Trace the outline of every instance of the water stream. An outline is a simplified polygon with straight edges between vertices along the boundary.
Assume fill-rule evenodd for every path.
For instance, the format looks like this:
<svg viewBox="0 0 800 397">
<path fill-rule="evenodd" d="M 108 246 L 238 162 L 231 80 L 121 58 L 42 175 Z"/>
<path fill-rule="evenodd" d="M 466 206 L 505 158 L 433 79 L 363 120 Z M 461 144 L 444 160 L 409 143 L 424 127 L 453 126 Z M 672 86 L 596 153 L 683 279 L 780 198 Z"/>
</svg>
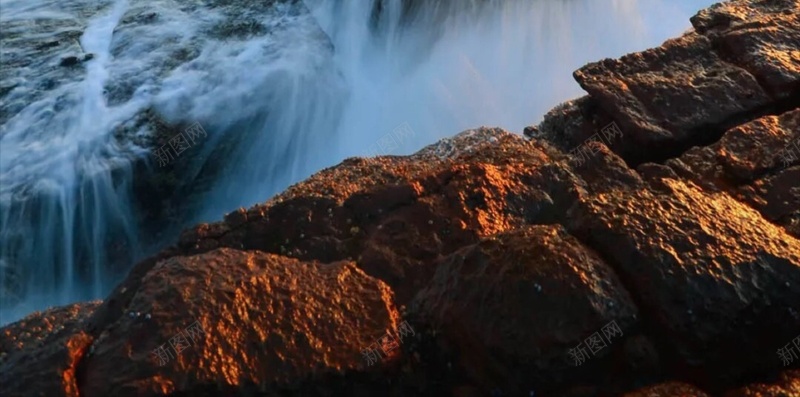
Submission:
<svg viewBox="0 0 800 397">
<path fill-rule="evenodd" d="M 174 240 L 181 227 L 198 222 L 219 220 L 225 212 L 259 202 L 316 171 L 355 155 L 408 154 L 441 138 L 479 125 L 500 126 L 515 132 L 538 122 L 546 111 L 561 102 L 584 94 L 570 76 L 573 70 L 589 62 L 654 46 L 689 29 L 688 17 L 712 0 L 528 0 L 416 1 L 416 7 L 404 8 L 401 0 L 305 0 L 305 6 L 244 1 L 136 0 L 0 0 L 0 14 L 3 66 L 0 101 L 0 325 L 33 311 L 70 302 L 104 297 L 131 264 Z M 182 192 L 195 186 L 191 215 L 176 221 L 155 244 L 145 243 L 134 201 L 134 164 L 146 160 L 153 172 L 159 172 L 146 138 L 153 132 L 133 121 L 148 108 L 169 124 L 200 124 L 209 135 L 186 155 L 178 155 L 171 161 L 191 163 L 181 175 Z M 79 66 L 63 67 L 59 63 L 70 54 L 81 58 Z M 398 127 L 405 131 L 402 141 L 392 137 Z"/>
</svg>

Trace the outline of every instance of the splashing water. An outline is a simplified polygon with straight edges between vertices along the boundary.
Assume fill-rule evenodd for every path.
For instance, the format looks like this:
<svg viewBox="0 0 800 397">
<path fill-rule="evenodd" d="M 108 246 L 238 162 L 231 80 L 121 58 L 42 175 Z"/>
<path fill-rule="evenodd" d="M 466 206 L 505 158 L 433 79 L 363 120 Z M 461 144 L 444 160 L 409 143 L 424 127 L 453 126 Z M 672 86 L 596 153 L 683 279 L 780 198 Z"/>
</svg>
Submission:
<svg viewBox="0 0 800 397">
<path fill-rule="evenodd" d="M 147 140 L 153 132 L 134 121 L 146 110 L 154 110 L 168 123 L 200 123 L 210 134 L 189 156 L 178 156 L 172 161 L 190 164 L 181 175 L 184 192 L 192 192 L 191 216 L 178 220 L 161 239 L 161 245 L 174 240 L 177 230 L 193 222 L 218 220 L 225 211 L 259 202 L 314 172 L 354 155 L 410 153 L 438 139 L 479 125 L 496 125 L 515 131 L 539 121 L 544 112 L 563 101 L 582 95 L 570 72 L 589 62 L 654 46 L 689 29 L 688 19 L 693 12 L 714 2 L 710 0 L 623 0 L 417 1 L 409 8 L 400 0 L 307 0 L 304 5 L 217 1 L 202 5 L 190 0 L 48 1 L 2 0 L 3 69 L 0 93 L 0 324 L 15 320 L 34 309 L 104 296 L 133 262 L 161 247 L 144 243 L 134 199 L 134 163 L 145 161 L 156 174 Z M 78 52 L 94 55 L 78 67 L 58 68 L 61 57 Z M 411 129 L 402 142 L 393 139 L 392 131 L 403 124 Z M 42 51 L 38 40 L 51 34 L 54 51 Z M 79 44 L 68 44 L 71 37 L 79 37 Z"/>
<path fill-rule="evenodd" d="M 20 261 L 14 275 L 16 284 L 26 283 L 26 289 L 4 290 L 2 306 L 7 307 L 7 303 L 19 303 L 18 290 L 26 291 L 22 307 L 0 317 L 4 323 L 7 317 L 17 317 L 22 309 L 95 297 L 106 291 L 98 281 L 79 289 L 83 279 L 102 280 L 105 276 L 102 264 L 106 261 L 104 240 L 111 233 L 126 234 L 134 247 L 136 241 L 125 178 L 118 185 L 111 182 L 111 171 L 125 173 L 129 162 L 126 156 L 131 150 L 115 147 L 108 134 L 118 121 L 105 105 L 102 88 L 108 76 L 107 69 L 113 30 L 128 6 L 125 0 L 116 3 L 105 14 L 89 23 L 79 44 L 96 57 L 89 63 L 82 81 L 68 82 L 29 104 L 2 126 L 0 149 L 0 243 L 2 248 L 0 286 L 8 284 L 10 262 Z M 89 262 L 79 271 L 76 265 L 80 261 Z"/>
</svg>

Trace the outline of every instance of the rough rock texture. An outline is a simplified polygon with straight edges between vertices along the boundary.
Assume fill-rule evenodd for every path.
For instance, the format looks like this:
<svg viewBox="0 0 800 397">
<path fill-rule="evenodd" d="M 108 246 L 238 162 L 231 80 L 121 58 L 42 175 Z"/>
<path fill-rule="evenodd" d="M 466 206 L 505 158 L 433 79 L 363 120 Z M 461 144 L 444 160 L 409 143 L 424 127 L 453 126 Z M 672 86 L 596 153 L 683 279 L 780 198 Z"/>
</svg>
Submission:
<svg viewBox="0 0 800 397">
<path fill-rule="evenodd" d="M 671 146 L 689 139 L 700 142 L 714 139 L 704 135 L 712 133 L 711 125 L 717 125 L 732 117 L 766 105 L 771 100 L 754 77 L 742 68 L 725 62 L 712 49 L 712 40 L 703 35 L 692 32 L 680 38 L 668 41 L 662 47 L 626 56 L 618 60 L 607 60 L 586 66 L 575 73 L 575 77 L 581 85 L 619 125 L 621 129 L 629 134 L 621 151 L 625 154 L 665 146 Z M 647 153 L 636 153 L 646 158 Z"/>
<path fill-rule="evenodd" d="M 800 335 L 800 161 L 781 159 L 800 133 L 798 39 L 798 0 L 736 0 L 701 11 L 692 21 L 696 29 L 655 49 L 585 66 L 574 75 L 590 95 L 554 108 L 539 126 L 526 129 L 528 139 L 496 129 L 473 129 L 404 157 L 354 158 L 318 173 L 263 204 L 229 213 L 222 222 L 199 225 L 185 231 L 175 245 L 140 263 L 98 307 L 57 309 L 70 314 L 52 319 L 65 329 L 47 339 L 32 338 L 47 314 L 37 314 L 2 329 L 0 390 L 6 395 L 128 396 L 145 395 L 267 395 L 632 396 L 798 396 L 798 358 L 786 367 L 775 351 Z M 161 367 L 151 351 L 197 321 L 203 332 L 192 345 Z M 375 362 L 365 360 L 361 350 L 380 346 L 387 352 Z M 621 133 L 610 139 L 603 132 L 613 121 Z M 587 345 L 599 335 L 606 346 Z M 587 354 L 576 362 L 576 346 Z M 613 323 L 620 332 L 607 333 Z"/>
<path fill-rule="evenodd" d="M 397 329 L 399 316 L 394 307 L 392 292 L 384 283 L 366 275 L 351 262 L 325 264 L 301 262 L 290 258 L 257 252 L 247 252 L 222 248 L 199 255 L 171 258 L 155 265 L 142 280 L 126 311 L 104 329 L 93 345 L 94 353 L 83 368 L 84 395 L 122 395 L 129 393 L 149 395 L 161 392 L 191 391 L 219 385 L 256 387 L 260 390 L 288 385 L 325 372 L 355 370 L 362 366 L 360 350 L 385 333 Z M 162 367 L 153 364 L 158 361 L 152 351 L 161 345 L 172 343 L 175 336 L 196 323 L 202 331 L 187 340 L 191 345 Z M 137 315 L 129 317 L 129 312 L 149 314 L 150 319 Z M 117 362 L 114 367 L 107 367 L 106 362 Z"/>
<path fill-rule="evenodd" d="M 787 158 L 785 150 L 794 142 L 800 140 L 800 109 L 775 116 L 765 116 L 731 129 L 715 144 L 705 147 L 692 148 L 680 157 L 666 162 L 677 174 L 690 179 L 707 190 L 719 190 L 728 192 L 732 196 L 758 210 L 765 219 L 780 225 L 796 237 L 800 237 L 800 186 L 797 182 L 800 178 L 800 156 L 794 160 Z"/>
<path fill-rule="evenodd" d="M 790 370 L 780 373 L 775 379 L 768 382 L 761 382 L 746 386 L 742 388 L 726 393 L 723 397 L 772 397 L 795 396 L 800 395 L 800 371 L 796 370 Z"/>
<path fill-rule="evenodd" d="M 486 385 L 528 385 L 527 389 L 514 390 L 514 394 L 533 389 L 546 380 L 555 377 L 568 377 L 576 362 L 563 354 L 613 320 L 620 328 L 620 338 L 636 324 L 636 309 L 628 294 L 611 269 L 590 249 L 571 236 L 559 225 L 525 227 L 491 236 L 472 246 L 459 250 L 440 264 L 429 286 L 417 295 L 413 310 L 423 315 L 426 323 L 438 329 L 457 358 L 453 364 L 464 368 L 473 379 L 485 381 Z M 597 360 L 591 368 L 603 372 L 610 360 Z M 621 351 L 622 344 L 616 344 L 617 351 Z"/>
<path fill-rule="evenodd" d="M 708 394 L 691 385 L 678 382 L 667 382 L 669 383 L 660 384 L 648 387 L 629 393 L 624 394 L 623 397 L 673 397 L 677 396 L 708 397 Z"/>
<path fill-rule="evenodd" d="M 0 390 L 5 395 L 48 396 L 78 396 L 79 390 L 76 374 L 77 364 L 83 359 L 93 338 L 86 332 L 84 322 L 98 306 L 100 302 L 90 302 L 71 305 L 34 313 L 24 319 L 3 328 L 0 334 Z"/>
<path fill-rule="evenodd" d="M 796 29 L 800 21 L 800 3 L 793 0 L 763 0 L 748 2 L 738 1 L 721 3 L 700 12 L 691 20 L 696 30 L 710 37 L 721 56 L 743 68 L 753 75 L 774 98 L 783 99 L 798 95 L 800 88 L 800 71 L 797 66 L 800 61 L 800 30 Z"/>
<path fill-rule="evenodd" d="M 727 376 L 730 383 L 743 372 L 762 370 L 779 366 L 773 347 L 774 340 L 790 340 L 800 327 L 800 242 L 763 218 L 754 210 L 722 193 L 708 194 L 695 185 L 662 177 L 656 189 L 622 190 L 593 198 L 575 207 L 570 228 L 574 234 L 584 238 L 614 265 L 643 311 L 654 336 L 661 339 L 669 358 L 681 363 L 684 371 L 705 371 L 713 368 L 718 381 Z"/>
</svg>

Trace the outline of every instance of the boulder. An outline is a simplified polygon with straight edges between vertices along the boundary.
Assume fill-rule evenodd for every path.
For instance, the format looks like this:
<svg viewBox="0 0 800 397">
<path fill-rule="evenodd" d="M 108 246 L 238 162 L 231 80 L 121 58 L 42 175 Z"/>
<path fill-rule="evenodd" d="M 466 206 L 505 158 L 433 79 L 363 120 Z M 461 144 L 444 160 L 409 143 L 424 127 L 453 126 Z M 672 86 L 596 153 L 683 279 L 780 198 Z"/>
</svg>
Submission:
<svg viewBox="0 0 800 397">
<path fill-rule="evenodd" d="M 428 286 L 417 295 L 411 310 L 411 314 L 425 318 L 423 322 L 436 329 L 444 349 L 454 356 L 452 365 L 464 371 L 488 391 L 500 384 L 507 394 L 520 395 L 552 383 L 576 380 L 576 375 L 594 371 L 598 377 L 609 370 L 612 352 L 622 356 L 626 337 L 637 324 L 637 309 L 619 279 L 598 254 L 567 233 L 560 225 L 525 227 L 487 237 L 452 254 L 442 262 Z"/>
<path fill-rule="evenodd" d="M 77 377 L 78 364 L 88 354 L 93 338 L 85 329 L 84 323 L 101 302 L 88 302 L 75 304 L 33 313 L 25 318 L 2 328 L 0 335 L 0 388 L 5 396 L 52 396 L 77 397 L 81 395 Z"/>
<path fill-rule="evenodd" d="M 800 176 L 800 146 L 795 146 L 800 140 L 800 109 L 773 116 L 765 116 L 728 130 L 719 141 L 709 146 L 692 148 L 680 157 L 666 162 L 676 173 L 707 189 L 726 191 L 734 197 L 756 209 L 767 219 L 784 227 L 786 231 L 796 237 L 800 237 L 800 190 L 796 182 Z"/>
<path fill-rule="evenodd" d="M 266 253 L 237 251 L 223 248 L 198 255 L 174 257 L 157 263 L 144 277 L 125 308 L 112 320 L 96 330 L 97 337 L 92 344 L 93 353 L 81 363 L 81 396 L 134 395 L 150 395 L 172 393 L 194 393 L 206 390 L 278 390 L 291 388 L 320 376 L 358 370 L 368 367 L 361 353 L 386 333 L 395 335 L 399 325 L 399 315 L 394 306 L 392 291 L 382 282 L 366 275 L 351 262 L 309 263 Z M 401 350 L 392 350 L 386 360 L 395 359 Z M 109 299 L 120 298 L 112 294 Z"/>
<path fill-rule="evenodd" d="M 725 192 L 709 193 L 693 183 L 669 178 L 658 178 L 650 189 L 621 190 L 582 201 L 574 210 L 569 225 L 569 231 L 600 252 L 616 271 L 640 309 L 650 334 L 657 339 L 662 351 L 678 372 L 690 377 L 713 372 L 715 377 L 700 375 L 695 381 L 730 383 L 743 374 L 777 369 L 779 362 L 774 355 L 774 340 L 790 340 L 800 326 L 800 242 L 781 228 L 767 221 L 756 211 L 737 201 Z"/>
</svg>

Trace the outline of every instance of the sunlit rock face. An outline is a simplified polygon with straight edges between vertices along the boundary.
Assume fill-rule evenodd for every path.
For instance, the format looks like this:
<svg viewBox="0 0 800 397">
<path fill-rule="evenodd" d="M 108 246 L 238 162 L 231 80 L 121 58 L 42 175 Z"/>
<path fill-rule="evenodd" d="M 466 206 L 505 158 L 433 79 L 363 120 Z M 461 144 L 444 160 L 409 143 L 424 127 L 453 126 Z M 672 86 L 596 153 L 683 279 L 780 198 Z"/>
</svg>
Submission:
<svg viewBox="0 0 800 397">
<path fill-rule="evenodd" d="M 56 396 L 80 396 L 80 389 L 76 373 L 79 363 L 86 357 L 93 340 L 86 326 L 85 320 L 92 314 L 100 303 L 96 301 L 60 307 L 41 312 L 36 312 L 22 320 L 5 327 L 0 331 L 0 365 L 3 369 L 0 375 L 0 384 L 4 393 L 9 395 Z"/>
<path fill-rule="evenodd" d="M 800 177 L 797 159 L 792 158 L 789 150 L 798 139 L 800 128 L 800 110 L 793 110 L 780 114 L 761 117 L 731 129 L 717 142 L 709 146 L 691 149 L 678 158 L 665 162 L 675 173 L 693 181 L 707 190 L 718 190 L 725 191 L 760 212 L 765 219 L 783 227 L 786 231 L 796 237 L 800 237 L 800 187 L 797 182 Z"/>
<path fill-rule="evenodd" d="M 226 385 L 244 390 L 269 390 L 292 386 L 301 380 L 331 373 L 358 371 L 363 365 L 359 360 L 362 348 L 371 344 L 381 335 L 398 329 L 399 314 L 394 306 L 393 294 L 386 284 L 363 273 L 353 262 L 307 263 L 283 256 L 227 249 L 217 249 L 200 255 L 175 257 L 157 264 L 144 277 L 126 308 L 126 313 L 107 326 L 93 345 L 94 353 L 83 369 L 85 386 L 81 390 L 86 395 L 118 395 L 128 393 L 143 395 L 189 391 L 202 392 L 205 385 Z M 153 353 L 161 344 L 182 343 L 180 351 L 161 357 Z M 104 365 L 108 361 L 119 363 L 114 366 Z M 184 333 L 183 340 L 172 339 Z M 108 300 L 120 297 L 112 294 Z"/>
<path fill-rule="evenodd" d="M 493 127 L 469 130 L 406 156 L 355 157 L 319 172 L 264 203 L 228 214 L 222 222 L 201 224 L 185 230 L 175 244 L 137 265 L 103 302 L 73 305 L 35 314 L 0 331 L 0 390 L 11 396 L 268 395 L 370 395 L 701 396 L 790 396 L 800 393 L 799 365 L 775 353 L 800 338 L 800 243 L 797 226 L 800 159 L 784 156 L 800 138 L 796 63 L 792 31 L 799 31 L 796 1 L 737 0 L 701 12 L 693 21 L 697 29 L 660 47 L 583 67 L 574 76 L 590 95 L 552 109 L 540 125 L 526 129 L 526 138 Z M 384 353 L 365 354 L 365 349 L 384 349 Z"/>
<path fill-rule="evenodd" d="M 723 397 L 749 397 L 772 396 L 790 396 L 800 393 L 800 370 L 793 369 L 782 372 L 768 381 L 760 382 L 745 386 L 741 388 L 725 393 Z"/>
<path fill-rule="evenodd" d="M 488 387 L 494 384 L 515 385 L 515 390 L 536 389 L 538 385 L 556 379 L 564 384 L 577 380 L 574 371 L 575 362 L 565 359 L 564 352 L 568 351 L 596 332 L 607 333 L 611 347 L 604 353 L 621 354 L 625 345 L 622 335 L 635 333 L 640 324 L 636 306 L 612 268 L 595 252 L 558 225 L 536 225 L 522 227 L 489 236 L 444 258 L 437 266 L 436 273 L 426 287 L 419 292 L 413 304 L 413 311 L 420 316 L 420 320 L 437 330 L 440 339 L 448 341 L 441 345 L 443 352 L 451 357 L 455 366 Z M 603 368 L 594 366 L 604 361 L 585 364 L 603 373 Z"/>
</svg>

